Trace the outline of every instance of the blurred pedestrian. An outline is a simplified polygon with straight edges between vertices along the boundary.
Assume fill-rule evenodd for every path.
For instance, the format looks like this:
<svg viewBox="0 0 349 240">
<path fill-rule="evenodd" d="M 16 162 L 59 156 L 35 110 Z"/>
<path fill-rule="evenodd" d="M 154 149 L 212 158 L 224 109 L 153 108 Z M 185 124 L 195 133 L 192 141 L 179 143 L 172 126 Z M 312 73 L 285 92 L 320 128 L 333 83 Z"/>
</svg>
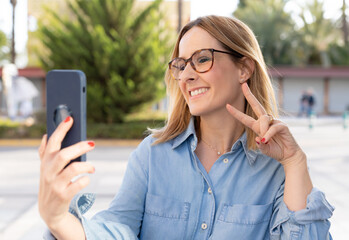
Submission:
<svg viewBox="0 0 349 240">
<path fill-rule="evenodd" d="M 40 94 L 39 92 L 33 83 L 28 79 L 24 77 L 18 75 L 18 70 L 15 64 L 6 64 L 3 69 L 3 75 L 4 95 L 5 95 L 8 117 L 12 120 L 25 119 L 31 117 L 33 114 L 33 99 Z"/>
<path fill-rule="evenodd" d="M 18 71 L 16 65 L 12 64 L 5 64 L 2 70 L 3 85 L 3 89 L 4 97 L 6 103 L 6 107 L 7 115 L 10 119 L 15 120 L 17 116 L 18 104 L 16 97 L 16 92 L 15 88 L 16 88 L 15 76 L 19 75 L 18 74 Z"/>
<path fill-rule="evenodd" d="M 313 89 L 311 88 L 310 87 L 307 91 L 307 100 L 308 104 L 306 105 L 308 105 L 307 112 L 307 116 L 310 116 L 315 115 L 314 108 L 316 101 L 315 103 L 315 98 Z"/>
<path fill-rule="evenodd" d="M 307 116 L 308 112 L 308 98 L 307 91 L 303 90 L 302 93 L 300 100 L 300 108 L 298 116 L 301 117 Z"/>
</svg>

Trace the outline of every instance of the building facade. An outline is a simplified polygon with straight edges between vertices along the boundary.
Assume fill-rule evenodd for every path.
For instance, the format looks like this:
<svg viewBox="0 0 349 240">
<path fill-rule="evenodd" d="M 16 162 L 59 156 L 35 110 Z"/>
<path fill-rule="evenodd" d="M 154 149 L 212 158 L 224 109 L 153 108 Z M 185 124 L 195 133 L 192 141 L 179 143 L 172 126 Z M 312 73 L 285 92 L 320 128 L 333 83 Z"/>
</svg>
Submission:
<svg viewBox="0 0 349 240">
<path fill-rule="evenodd" d="M 300 109 L 300 102 L 303 91 L 311 90 L 315 98 L 315 103 L 314 110 L 316 115 L 338 115 L 349 110 L 349 67 L 339 67 L 325 68 L 311 67 L 305 68 L 283 67 L 278 67 L 268 70 L 273 80 L 279 107 L 286 112 L 296 116 Z"/>
</svg>

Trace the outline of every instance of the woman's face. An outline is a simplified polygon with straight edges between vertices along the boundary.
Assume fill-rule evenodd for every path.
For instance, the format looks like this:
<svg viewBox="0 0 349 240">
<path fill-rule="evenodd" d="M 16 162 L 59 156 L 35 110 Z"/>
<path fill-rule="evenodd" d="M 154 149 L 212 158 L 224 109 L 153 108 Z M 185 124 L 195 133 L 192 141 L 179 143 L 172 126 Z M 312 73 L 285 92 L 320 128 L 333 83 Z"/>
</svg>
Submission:
<svg viewBox="0 0 349 240">
<path fill-rule="evenodd" d="M 244 97 L 241 90 L 240 84 L 241 70 L 232 60 L 229 54 L 214 52 L 214 62 L 212 67 L 207 73 L 197 73 L 188 62 L 180 77 L 179 82 L 179 86 L 192 115 L 202 117 L 206 115 L 225 113 L 227 113 L 226 106 L 227 103 L 231 104 L 242 111 L 244 107 Z M 212 48 L 217 50 L 226 51 L 220 44 L 219 42 L 203 29 L 198 27 L 194 27 L 181 38 L 179 46 L 179 57 L 186 59 L 190 58 L 195 51 L 207 48 Z"/>
</svg>

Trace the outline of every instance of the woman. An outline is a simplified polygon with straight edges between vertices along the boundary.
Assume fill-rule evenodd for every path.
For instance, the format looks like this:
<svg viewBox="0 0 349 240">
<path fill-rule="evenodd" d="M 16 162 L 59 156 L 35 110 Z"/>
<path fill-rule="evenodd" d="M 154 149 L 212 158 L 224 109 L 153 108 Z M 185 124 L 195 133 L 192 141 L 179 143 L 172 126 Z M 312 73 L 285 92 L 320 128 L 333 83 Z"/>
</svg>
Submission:
<svg viewBox="0 0 349 240">
<path fill-rule="evenodd" d="M 328 218 L 332 215 L 333 208 L 326 200 L 323 193 L 313 188 L 307 168 L 306 156 L 294 139 L 284 123 L 273 118 L 277 113 L 274 95 L 259 46 L 251 30 L 244 24 L 236 19 L 214 16 L 207 16 L 188 23 L 182 30 L 175 46 L 166 77 L 171 103 L 170 112 L 166 126 L 145 139 L 131 155 L 122 186 L 108 209 L 97 214 L 90 221 L 81 215 L 91 206 L 94 198 L 90 195 L 78 195 L 71 201 L 74 195 L 88 184 L 88 177 L 83 177 L 72 183 L 71 179 L 78 174 L 95 172 L 90 163 L 74 163 L 63 169 L 70 160 L 93 149 L 93 142 L 82 142 L 60 151 L 60 143 L 74 121 L 70 118 L 60 125 L 47 143 L 44 136 L 39 152 L 42 161 L 39 200 L 40 213 L 54 236 L 60 239 L 204 239 L 330 239 Z"/>
</svg>

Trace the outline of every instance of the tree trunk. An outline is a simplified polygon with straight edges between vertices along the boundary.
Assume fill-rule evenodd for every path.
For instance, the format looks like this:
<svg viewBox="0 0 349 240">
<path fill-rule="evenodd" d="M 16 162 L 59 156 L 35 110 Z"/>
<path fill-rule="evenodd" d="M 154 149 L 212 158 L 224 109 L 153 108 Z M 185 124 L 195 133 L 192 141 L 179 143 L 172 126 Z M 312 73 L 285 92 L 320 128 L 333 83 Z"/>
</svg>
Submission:
<svg viewBox="0 0 349 240">
<path fill-rule="evenodd" d="M 345 14 L 346 9 L 346 5 L 345 0 L 343 0 L 342 13 L 342 26 L 343 34 L 345 45 L 346 46 L 348 46 L 349 44 L 349 39 L 348 26 L 346 16 L 346 12 Z"/>
<path fill-rule="evenodd" d="M 321 62 L 322 67 L 327 68 L 331 67 L 331 60 L 329 56 L 327 51 L 325 50 L 320 50 L 320 54 Z"/>
<path fill-rule="evenodd" d="M 12 14 L 12 31 L 11 48 L 11 63 L 13 63 L 15 64 L 16 57 L 15 44 L 15 11 L 17 0 L 10 0 L 13 9 Z"/>
</svg>

